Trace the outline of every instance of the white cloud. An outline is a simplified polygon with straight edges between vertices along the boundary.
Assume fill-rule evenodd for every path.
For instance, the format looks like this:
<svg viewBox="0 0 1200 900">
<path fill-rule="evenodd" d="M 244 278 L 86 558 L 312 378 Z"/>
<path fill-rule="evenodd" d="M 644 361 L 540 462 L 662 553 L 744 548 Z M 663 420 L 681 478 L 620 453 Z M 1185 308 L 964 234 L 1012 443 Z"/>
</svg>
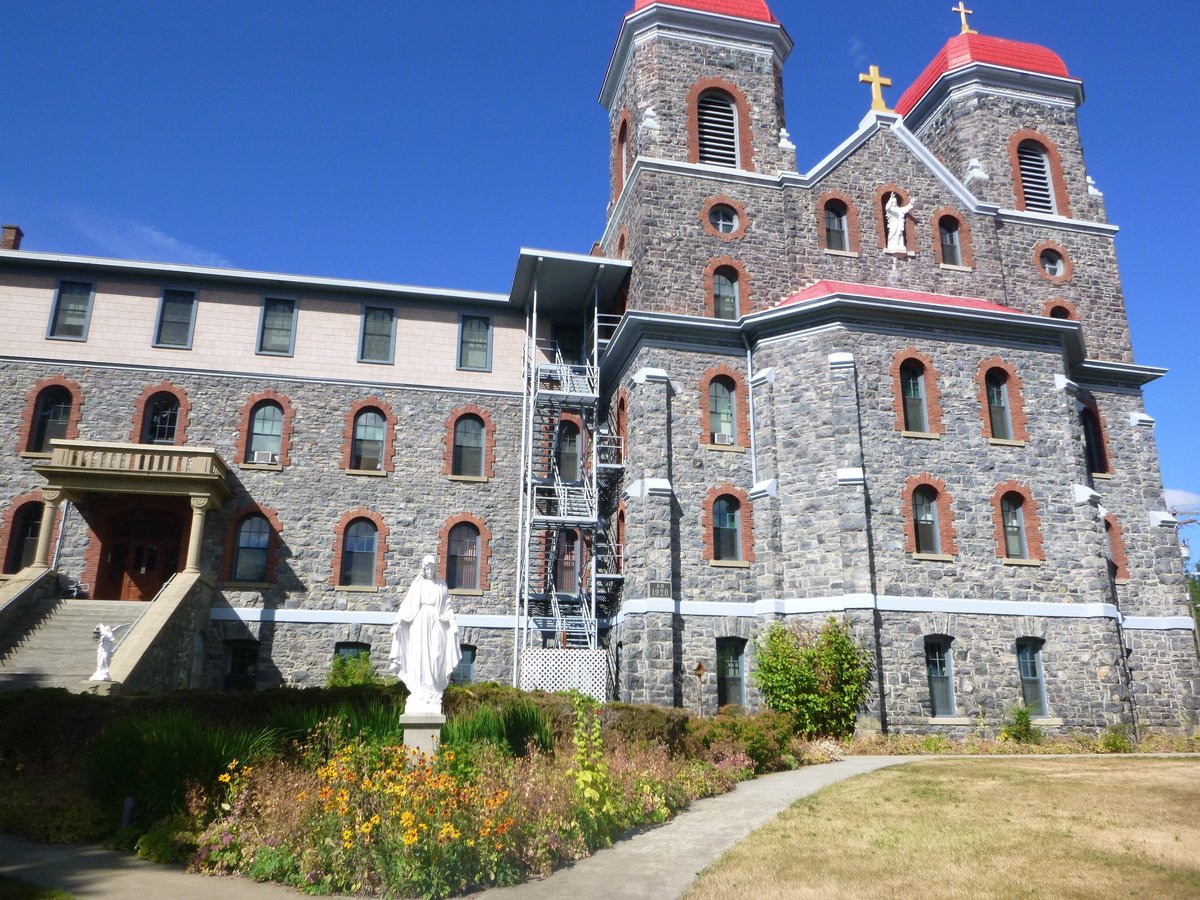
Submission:
<svg viewBox="0 0 1200 900">
<path fill-rule="evenodd" d="M 859 69 L 865 69 L 868 64 L 868 58 L 865 51 L 866 47 L 865 42 L 861 39 L 857 37 L 852 37 L 848 49 L 848 55 L 852 63 Z"/>
<path fill-rule="evenodd" d="M 1164 500 L 1168 508 L 1181 510 L 1188 509 L 1200 509 L 1200 495 L 1189 491 L 1167 487 L 1164 491 Z"/>
<path fill-rule="evenodd" d="M 218 253 L 180 241 L 151 225 L 131 219 L 101 215 L 78 209 L 72 211 L 69 217 L 72 225 L 80 234 L 95 246 L 97 254 L 126 259 L 176 263 L 229 268 L 233 264 Z"/>
</svg>

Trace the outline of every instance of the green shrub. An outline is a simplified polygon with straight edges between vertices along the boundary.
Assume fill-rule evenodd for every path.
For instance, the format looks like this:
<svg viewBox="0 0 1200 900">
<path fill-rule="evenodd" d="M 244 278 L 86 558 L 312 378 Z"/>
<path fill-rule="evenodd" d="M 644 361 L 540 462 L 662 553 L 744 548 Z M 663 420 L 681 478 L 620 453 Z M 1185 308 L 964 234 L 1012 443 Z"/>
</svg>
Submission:
<svg viewBox="0 0 1200 900">
<path fill-rule="evenodd" d="M 353 656 L 335 654 L 332 659 L 330 672 L 327 679 L 327 687 L 346 687 L 377 684 L 382 681 L 376 673 L 368 652 Z"/>
<path fill-rule="evenodd" d="M 1130 738 L 1130 730 L 1128 725 L 1114 725 L 1107 728 L 1099 740 L 1097 747 L 1099 753 L 1135 753 L 1135 746 Z"/>
<path fill-rule="evenodd" d="M 797 764 L 798 760 L 791 744 L 795 732 L 792 718 L 785 714 L 769 711 L 749 715 L 739 707 L 724 707 L 717 716 L 694 721 L 691 736 L 695 744 L 707 751 L 720 746 L 724 752 L 741 750 L 753 763 L 755 772 L 759 774 L 791 768 Z"/>
<path fill-rule="evenodd" d="M 1000 729 L 1001 739 L 1023 744 L 1041 744 L 1044 739 L 1044 731 L 1032 723 L 1032 712 L 1026 704 L 1014 708 Z"/>
<path fill-rule="evenodd" d="M 264 882 L 295 883 L 299 876 L 299 863 L 291 849 L 280 846 L 273 847 L 265 845 L 259 847 L 245 872 L 246 876 L 256 881 Z"/>
<path fill-rule="evenodd" d="M 758 640 L 755 670 L 751 677 L 762 692 L 768 708 L 792 716 L 797 732 L 805 736 L 826 736 L 849 738 L 853 734 L 857 710 L 865 700 L 870 672 L 870 653 L 855 643 L 846 624 L 831 617 L 817 632 L 799 624 L 788 627 L 778 623 L 772 624 Z"/>
<path fill-rule="evenodd" d="M 682 710 L 678 709 L 619 703 L 609 703 L 604 706 L 602 712 L 602 723 L 604 736 L 611 740 L 615 738 L 634 744 L 663 745 L 673 757 L 686 751 L 689 719 L 688 714 Z"/>
<path fill-rule="evenodd" d="M 546 718 L 538 707 L 527 699 L 507 702 L 503 707 L 479 706 L 448 719 L 441 729 L 441 742 L 446 746 L 460 749 L 474 743 L 485 742 L 493 744 L 513 756 L 524 756 L 531 742 L 538 750 L 549 752 L 553 747 L 553 733 Z"/>
<path fill-rule="evenodd" d="M 175 815 L 163 819 L 153 825 L 135 841 L 134 848 L 138 857 L 157 863 L 174 863 L 187 861 L 196 851 L 198 832 L 193 817 L 186 815 Z"/>
</svg>

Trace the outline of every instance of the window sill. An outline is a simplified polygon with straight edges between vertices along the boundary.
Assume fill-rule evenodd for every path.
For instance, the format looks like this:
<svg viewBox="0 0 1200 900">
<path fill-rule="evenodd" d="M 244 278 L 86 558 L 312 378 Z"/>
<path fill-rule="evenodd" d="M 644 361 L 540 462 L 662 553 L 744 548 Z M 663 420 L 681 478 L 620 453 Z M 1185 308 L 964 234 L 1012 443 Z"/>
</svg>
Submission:
<svg viewBox="0 0 1200 900">
<path fill-rule="evenodd" d="M 347 469 L 343 470 L 345 474 L 355 476 L 378 477 L 386 477 L 388 473 L 386 471 L 376 470 L 369 470 Z"/>
<path fill-rule="evenodd" d="M 860 254 L 854 251 L 845 251 L 829 249 L 825 249 L 823 251 L 826 255 L 851 258 L 858 258 Z"/>
<path fill-rule="evenodd" d="M 87 338 L 86 335 L 77 337 L 76 336 L 56 335 L 50 334 L 46 336 L 46 340 L 65 341 L 76 342 L 81 343 L 86 342 Z"/>
<path fill-rule="evenodd" d="M 181 351 L 192 351 L 192 345 L 176 345 L 157 343 L 152 343 L 152 348 L 155 349 L 174 350 Z"/>
<path fill-rule="evenodd" d="M 490 479 L 485 476 L 453 475 L 447 475 L 447 479 L 453 481 L 466 482 L 487 483 Z"/>
<path fill-rule="evenodd" d="M 22 451 L 18 454 L 21 458 L 30 459 L 49 459 L 53 456 L 52 452 L 44 452 Z"/>
<path fill-rule="evenodd" d="M 473 367 L 457 366 L 456 371 L 463 371 L 481 373 L 489 373 L 492 371 L 491 367 L 482 368 L 478 367 Z"/>
<path fill-rule="evenodd" d="M 270 588 L 272 584 L 268 582 L 248 582 L 226 581 L 221 584 L 225 589 L 234 590 L 261 590 Z"/>
<path fill-rule="evenodd" d="M 282 464 L 264 464 L 240 463 L 238 469 L 253 471 L 282 471 L 284 467 Z"/>
<path fill-rule="evenodd" d="M 938 268 L 943 270 L 969 273 L 974 271 L 974 268 L 969 266 L 956 265 L 940 263 Z"/>
<path fill-rule="evenodd" d="M 751 564 L 747 561 L 735 560 L 710 560 L 708 564 L 712 567 L 725 568 L 749 568 Z"/>
<path fill-rule="evenodd" d="M 703 449 L 714 451 L 722 452 L 743 453 L 747 452 L 745 447 L 730 445 L 721 445 L 709 443 L 701 445 Z"/>
<path fill-rule="evenodd" d="M 1110 473 L 1093 472 L 1089 474 L 1092 479 L 1105 480 L 1112 480 L 1114 476 Z"/>
<path fill-rule="evenodd" d="M 1064 720 L 1059 717 L 1032 717 L 1031 722 L 1035 726 L 1060 727 L 1064 725 Z"/>
<path fill-rule="evenodd" d="M 454 589 L 449 589 L 449 594 L 453 596 L 483 596 L 484 591 L 481 589 L 452 588 Z"/>
<path fill-rule="evenodd" d="M 290 358 L 294 356 L 294 351 L 289 351 L 285 352 L 281 351 L 269 351 L 260 349 L 255 351 L 256 355 L 276 357 Z"/>
<path fill-rule="evenodd" d="M 907 431 L 901 431 L 902 438 L 908 438 L 922 440 L 940 440 L 942 436 L 940 433 Z"/>
<path fill-rule="evenodd" d="M 919 561 L 948 562 L 952 562 L 956 561 L 956 557 L 949 554 L 910 553 L 911 559 Z"/>
<path fill-rule="evenodd" d="M 933 725 L 958 726 L 970 726 L 976 724 L 976 721 L 968 717 L 950 716 L 934 716 L 928 718 L 928 724 Z"/>
<path fill-rule="evenodd" d="M 1038 567 L 1044 564 L 1042 560 L 1004 557 L 1001 561 L 1003 565 Z"/>
<path fill-rule="evenodd" d="M 373 586 L 337 585 L 333 588 L 338 592 L 361 593 L 376 593 L 383 589 L 381 587 Z"/>
<path fill-rule="evenodd" d="M 1113 580 L 1116 585 L 1121 586 L 1127 585 L 1131 583 L 1131 578 L 1117 578 Z"/>
<path fill-rule="evenodd" d="M 990 445 L 1017 447 L 1022 447 L 1026 446 L 1028 442 L 1024 440 L 1003 439 L 993 438 L 988 438 L 987 441 Z"/>
<path fill-rule="evenodd" d="M 900 257 L 915 258 L 918 254 L 914 251 L 902 250 L 904 251 L 890 251 L 885 248 L 881 248 L 880 251 L 882 255 L 894 257 Z"/>
<path fill-rule="evenodd" d="M 390 359 L 370 359 L 359 357 L 356 361 L 360 364 L 371 365 L 390 366 L 394 365 L 394 360 Z"/>
</svg>

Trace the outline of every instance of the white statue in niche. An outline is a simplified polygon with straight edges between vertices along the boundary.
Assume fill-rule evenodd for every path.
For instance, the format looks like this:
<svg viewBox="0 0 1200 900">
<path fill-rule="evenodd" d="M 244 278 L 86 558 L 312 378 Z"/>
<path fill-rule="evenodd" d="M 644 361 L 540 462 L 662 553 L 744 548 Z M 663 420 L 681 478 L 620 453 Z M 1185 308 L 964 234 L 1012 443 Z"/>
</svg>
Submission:
<svg viewBox="0 0 1200 900">
<path fill-rule="evenodd" d="M 906 253 L 907 249 L 905 237 L 905 221 L 914 204 L 900 205 L 898 195 L 894 192 L 890 192 L 884 206 L 886 222 L 886 253 Z"/>
<path fill-rule="evenodd" d="M 99 641 L 96 656 L 97 668 L 88 681 L 111 682 L 110 666 L 115 644 L 115 630 L 99 623 L 93 631 L 93 637 Z"/>
<path fill-rule="evenodd" d="M 404 599 L 398 609 L 391 629 L 393 638 L 389 661 L 391 670 L 403 681 L 409 692 L 405 713 L 440 713 L 442 696 L 461 657 L 457 624 L 449 602 L 449 592 L 446 584 L 437 578 L 435 556 L 427 555 L 422 559 L 421 570 L 413 580 Z"/>
</svg>

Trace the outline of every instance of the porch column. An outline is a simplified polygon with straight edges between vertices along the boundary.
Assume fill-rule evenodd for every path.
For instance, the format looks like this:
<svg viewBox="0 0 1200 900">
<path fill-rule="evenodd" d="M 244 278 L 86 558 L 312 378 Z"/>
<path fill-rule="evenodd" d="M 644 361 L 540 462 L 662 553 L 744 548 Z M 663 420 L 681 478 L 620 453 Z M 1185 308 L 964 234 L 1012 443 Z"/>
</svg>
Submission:
<svg viewBox="0 0 1200 900">
<path fill-rule="evenodd" d="M 36 550 L 32 567 L 39 569 L 47 569 L 51 539 L 54 525 L 60 505 L 63 499 L 63 491 L 56 489 L 43 489 L 42 494 L 44 506 L 38 534 Z"/>
<path fill-rule="evenodd" d="M 192 573 L 198 573 L 202 546 L 203 534 L 206 517 L 206 512 L 212 505 L 212 500 L 208 497 L 191 496 L 192 519 L 186 561 L 185 572 Z"/>
</svg>

